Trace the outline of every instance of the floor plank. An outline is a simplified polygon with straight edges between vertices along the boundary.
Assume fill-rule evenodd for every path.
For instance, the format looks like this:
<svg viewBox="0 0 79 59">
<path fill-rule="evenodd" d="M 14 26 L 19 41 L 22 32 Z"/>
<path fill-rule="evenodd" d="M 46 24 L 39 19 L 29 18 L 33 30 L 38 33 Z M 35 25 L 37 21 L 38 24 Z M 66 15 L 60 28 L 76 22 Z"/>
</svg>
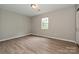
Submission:
<svg viewBox="0 0 79 59">
<path fill-rule="evenodd" d="M 5 42 L 0 42 L 0 53 L 3 54 L 74 54 L 79 53 L 79 48 L 77 48 L 77 46 L 73 43 L 68 42 L 54 39 L 50 39 L 42 37 L 41 37 L 30 35 L 31 36 L 27 36 L 23 37 L 10 40 L 4 41 Z"/>
</svg>

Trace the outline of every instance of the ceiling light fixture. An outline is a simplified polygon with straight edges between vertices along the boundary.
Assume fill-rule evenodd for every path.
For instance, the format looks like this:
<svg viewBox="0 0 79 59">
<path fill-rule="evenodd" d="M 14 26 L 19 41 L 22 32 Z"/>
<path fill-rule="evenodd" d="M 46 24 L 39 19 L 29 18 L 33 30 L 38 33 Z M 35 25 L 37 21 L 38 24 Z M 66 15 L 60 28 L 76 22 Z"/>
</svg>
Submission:
<svg viewBox="0 0 79 59">
<path fill-rule="evenodd" d="M 38 5 L 39 4 L 31 4 L 32 9 L 37 10 L 35 11 L 40 11 L 40 9 Z"/>
</svg>

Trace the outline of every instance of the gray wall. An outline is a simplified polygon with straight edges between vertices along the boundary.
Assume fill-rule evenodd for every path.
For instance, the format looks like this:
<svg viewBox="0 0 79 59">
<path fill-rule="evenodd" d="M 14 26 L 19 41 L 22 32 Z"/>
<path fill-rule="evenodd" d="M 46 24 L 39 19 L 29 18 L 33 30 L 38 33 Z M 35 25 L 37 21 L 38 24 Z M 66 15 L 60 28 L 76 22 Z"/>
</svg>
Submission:
<svg viewBox="0 0 79 59">
<path fill-rule="evenodd" d="M 23 16 L 16 13 L 11 12 L 6 10 L 0 10 L 0 39 L 7 39 L 8 38 L 21 36 L 29 34 L 31 31 L 31 21 L 29 17 Z"/>
<path fill-rule="evenodd" d="M 1 9 L 0 11 L 0 38 L 1 36 Z"/>
<path fill-rule="evenodd" d="M 59 38 L 63 40 L 70 41 L 74 42 L 75 40 L 75 10 L 74 6 L 72 7 L 64 8 L 60 10 L 55 11 L 53 12 L 54 11 L 47 13 L 43 14 L 38 16 L 32 17 L 32 33 L 35 35 L 37 35 L 49 37 L 54 38 L 52 37 L 57 38 Z M 49 29 L 47 30 L 41 30 L 41 20 L 43 17 L 47 17 L 48 15 L 49 19 Z"/>
<path fill-rule="evenodd" d="M 76 35 L 76 40 L 79 45 L 79 11 L 77 12 L 76 13 L 76 30 L 77 28 Z M 77 5 L 77 8 L 79 8 L 79 5 Z"/>
</svg>

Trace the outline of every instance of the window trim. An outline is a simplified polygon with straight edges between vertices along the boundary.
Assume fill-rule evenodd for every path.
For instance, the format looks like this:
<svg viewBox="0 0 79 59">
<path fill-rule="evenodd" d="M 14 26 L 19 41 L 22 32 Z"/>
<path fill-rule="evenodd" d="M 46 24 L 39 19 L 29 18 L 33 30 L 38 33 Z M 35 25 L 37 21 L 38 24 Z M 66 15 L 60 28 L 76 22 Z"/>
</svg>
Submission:
<svg viewBox="0 0 79 59">
<path fill-rule="evenodd" d="M 49 27 L 49 18 L 48 17 L 44 17 L 41 19 L 41 29 L 43 29 L 43 30 L 48 30 Z M 47 18 L 47 28 L 45 28 L 45 26 L 42 26 L 43 24 L 46 24 L 43 21 L 44 18 Z M 43 28 L 44 27 L 44 28 Z"/>
</svg>

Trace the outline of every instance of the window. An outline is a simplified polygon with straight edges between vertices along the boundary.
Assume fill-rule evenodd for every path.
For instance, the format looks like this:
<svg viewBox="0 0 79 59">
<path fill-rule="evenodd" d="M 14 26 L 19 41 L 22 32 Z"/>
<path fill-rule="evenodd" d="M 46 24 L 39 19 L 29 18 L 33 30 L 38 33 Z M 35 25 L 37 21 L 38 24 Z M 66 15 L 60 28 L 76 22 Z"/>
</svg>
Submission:
<svg viewBox="0 0 79 59">
<path fill-rule="evenodd" d="M 41 25 L 41 29 L 48 29 L 48 17 L 44 17 L 46 18 L 42 18 Z"/>
</svg>

